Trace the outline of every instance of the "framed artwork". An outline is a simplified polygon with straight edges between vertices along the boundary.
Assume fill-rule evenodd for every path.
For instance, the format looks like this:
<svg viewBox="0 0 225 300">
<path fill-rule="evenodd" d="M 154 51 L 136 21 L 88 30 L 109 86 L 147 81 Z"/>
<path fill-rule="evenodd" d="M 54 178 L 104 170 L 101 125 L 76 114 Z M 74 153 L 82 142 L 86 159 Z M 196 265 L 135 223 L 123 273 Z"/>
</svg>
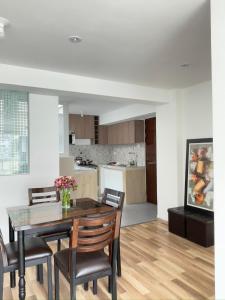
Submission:
<svg viewBox="0 0 225 300">
<path fill-rule="evenodd" d="M 214 187 L 213 180 L 213 142 L 212 138 L 207 138 L 205 139 L 191 139 L 187 140 L 186 155 L 186 163 L 185 186 L 185 206 L 191 209 L 201 211 L 208 214 L 213 214 Z"/>
</svg>

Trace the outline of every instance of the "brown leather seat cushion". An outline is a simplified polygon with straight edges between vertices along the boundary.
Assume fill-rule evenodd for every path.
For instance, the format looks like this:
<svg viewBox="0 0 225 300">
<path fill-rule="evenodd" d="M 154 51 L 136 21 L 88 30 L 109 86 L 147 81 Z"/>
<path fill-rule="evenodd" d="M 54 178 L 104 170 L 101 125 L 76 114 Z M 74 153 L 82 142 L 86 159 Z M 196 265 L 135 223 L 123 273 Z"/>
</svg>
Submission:
<svg viewBox="0 0 225 300">
<path fill-rule="evenodd" d="M 47 244 L 42 238 L 37 237 L 34 237 L 30 238 L 25 238 L 25 261 L 47 257 L 52 255 L 52 251 L 51 250 Z M 7 254 L 8 262 L 9 265 L 13 265 L 18 263 L 18 258 L 19 254 L 18 249 L 18 243 L 16 242 L 12 242 L 8 244 L 6 244 L 6 250 Z"/>
<path fill-rule="evenodd" d="M 105 251 L 96 251 L 98 252 L 84 253 L 77 253 L 77 258 L 76 271 L 77 269 L 76 278 L 77 278 L 91 274 L 102 271 L 107 270 L 111 268 L 111 266 L 109 262 L 109 257 L 103 252 Z M 59 252 L 58 252 L 54 255 L 56 260 L 58 264 L 62 269 L 66 270 L 67 275 L 69 276 L 69 266 L 71 251 L 70 249 L 65 249 Z"/>
</svg>

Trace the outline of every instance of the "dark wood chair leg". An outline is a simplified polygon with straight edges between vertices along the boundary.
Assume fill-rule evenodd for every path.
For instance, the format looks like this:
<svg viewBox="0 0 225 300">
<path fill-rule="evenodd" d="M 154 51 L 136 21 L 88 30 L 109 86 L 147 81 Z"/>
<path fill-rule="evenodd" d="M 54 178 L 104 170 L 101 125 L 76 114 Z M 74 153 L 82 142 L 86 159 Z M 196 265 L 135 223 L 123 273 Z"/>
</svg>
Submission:
<svg viewBox="0 0 225 300">
<path fill-rule="evenodd" d="M 40 275 L 39 271 L 39 267 L 37 264 L 36 269 L 36 279 L 39 283 L 40 280 L 39 275 Z"/>
<path fill-rule="evenodd" d="M 53 300 L 52 282 L 52 272 L 51 257 L 48 257 L 47 260 L 47 268 L 48 284 L 48 300 Z"/>
<path fill-rule="evenodd" d="M 120 240 L 118 240 L 118 245 L 117 260 L 117 273 L 118 277 L 121 277 L 121 263 L 120 248 Z"/>
<path fill-rule="evenodd" d="M 57 251 L 60 251 L 61 249 L 61 240 L 59 238 L 57 241 Z"/>
<path fill-rule="evenodd" d="M 112 276 L 108 276 L 108 292 L 111 293 L 112 293 Z"/>
<path fill-rule="evenodd" d="M 42 284 L 43 284 L 44 280 L 43 279 L 43 265 L 37 265 L 37 281 L 41 282 L 39 283 Z"/>
<path fill-rule="evenodd" d="M 117 294 L 116 279 L 116 274 L 115 272 L 112 276 L 112 300 L 117 300 Z"/>
<path fill-rule="evenodd" d="M 93 280 L 93 294 L 96 295 L 97 293 L 97 280 Z"/>
<path fill-rule="evenodd" d="M 117 290 L 116 281 L 117 277 L 116 274 L 117 264 L 116 266 L 117 260 L 117 256 L 119 245 L 119 240 L 117 239 L 115 239 L 113 243 L 113 249 L 112 266 L 112 271 L 111 280 L 112 296 L 112 300 L 117 300 Z"/>
<path fill-rule="evenodd" d="M 11 221 L 9 217 L 9 240 L 10 242 L 14 242 L 15 240 L 15 233 L 11 223 Z M 11 272 L 10 275 L 10 286 L 11 288 L 15 288 L 16 286 L 16 272 L 14 271 L 15 272 Z"/>
<path fill-rule="evenodd" d="M 56 265 L 55 263 L 54 266 L 54 273 L 55 289 L 55 300 L 59 300 L 59 270 L 57 266 Z"/>
<path fill-rule="evenodd" d="M 87 291 L 88 291 L 88 282 L 85 282 L 84 285 L 84 290 Z"/>
<path fill-rule="evenodd" d="M 3 300 L 3 283 L 4 275 L 2 271 L 0 269 L 0 300 Z"/>
<path fill-rule="evenodd" d="M 70 286 L 70 299 L 72 300 L 76 300 L 76 286 L 74 281 L 71 277 Z"/>
<path fill-rule="evenodd" d="M 11 288 L 15 288 L 16 286 L 16 272 L 11 272 L 10 275 L 10 286 Z"/>
</svg>

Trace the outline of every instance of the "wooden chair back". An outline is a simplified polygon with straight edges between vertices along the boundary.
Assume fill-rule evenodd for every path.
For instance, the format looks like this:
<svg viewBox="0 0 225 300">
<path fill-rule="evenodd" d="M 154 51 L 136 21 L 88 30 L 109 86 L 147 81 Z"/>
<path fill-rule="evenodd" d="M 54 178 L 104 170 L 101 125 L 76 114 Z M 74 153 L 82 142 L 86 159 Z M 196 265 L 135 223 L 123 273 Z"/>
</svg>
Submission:
<svg viewBox="0 0 225 300">
<path fill-rule="evenodd" d="M 1 270 L 5 267 L 9 266 L 8 265 L 8 261 L 7 254 L 5 246 L 3 239 L 3 236 L 1 230 L 0 231 L 0 266 Z"/>
<path fill-rule="evenodd" d="M 120 191 L 115 190 L 107 188 L 105 188 L 102 200 L 102 203 L 115 207 L 121 210 L 123 209 L 123 208 L 125 193 Z"/>
<path fill-rule="evenodd" d="M 59 192 L 55 189 L 57 188 L 53 186 L 51 187 L 34 188 L 30 188 L 28 189 L 29 205 L 31 206 L 36 204 L 49 203 L 59 202 L 60 201 L 60 197 Z"/>
<path fill-rule="evenodd" d="M 117 210 L 119 211 L 114 211 L 106 215 L 92 216 L 73 220 L 73 228 L 71 233 L 70 246 L 71 248 L 76 249 L 76 252 L 86 253 L 89 252 L 93 252 L 98 251 L 103 249 L 107 246 L 112 244 L 114 240 L 119 237 L 120 220 L 121 216 L 121 211 Z"/>
</svg>

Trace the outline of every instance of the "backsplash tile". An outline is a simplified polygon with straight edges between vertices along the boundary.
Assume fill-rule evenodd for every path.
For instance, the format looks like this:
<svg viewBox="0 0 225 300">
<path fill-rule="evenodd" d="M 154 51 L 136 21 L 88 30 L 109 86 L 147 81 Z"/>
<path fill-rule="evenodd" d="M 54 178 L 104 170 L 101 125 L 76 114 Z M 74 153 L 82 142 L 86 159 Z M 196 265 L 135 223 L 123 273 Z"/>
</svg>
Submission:
<svg viewBox="0 0 225 300">
<path fill-rule="evenodd" d="M 138 166 L 144 166 L 145 164 L 145 144 L 143 143 L 137 143 L 139 144 L 125 145 L 114 145 L 113 148 L 113 161 L 119 162 L 124 164 L 128 164 L 130 159 L 134 158 L 136 156 Z M 130 153 L 135 153 L 135 155 L 129 154 Z"/>
<path fill-rule="evenodd" d="M 106 164 L 111 161 L 115 161 L 124 164 L 128 164 L 129 160 L 131 157 L 130 152 L 136 154 L 137 160 L 137 166 L 145 166 L 145 143 L 137 143 L 139 144 L 125 145 L 74 145 L 70 145 L 69 149 L 70 153 L 70 156 L 81 156 L 85 159 L 89 159 L 93 161 L 93 163 L 98 164 Z"/>
<path fill-rule="evenodd" d="M 74 156 L 75 157 L 80 156 L 84 159 L 89 159 L 93 161 L 93 163 L 98 164 L 105 164 L 112 160 L 112 146 L 110 145 L 70 145 L 69 150 L 69 152 L 70 156 Z"/>
</svg>

